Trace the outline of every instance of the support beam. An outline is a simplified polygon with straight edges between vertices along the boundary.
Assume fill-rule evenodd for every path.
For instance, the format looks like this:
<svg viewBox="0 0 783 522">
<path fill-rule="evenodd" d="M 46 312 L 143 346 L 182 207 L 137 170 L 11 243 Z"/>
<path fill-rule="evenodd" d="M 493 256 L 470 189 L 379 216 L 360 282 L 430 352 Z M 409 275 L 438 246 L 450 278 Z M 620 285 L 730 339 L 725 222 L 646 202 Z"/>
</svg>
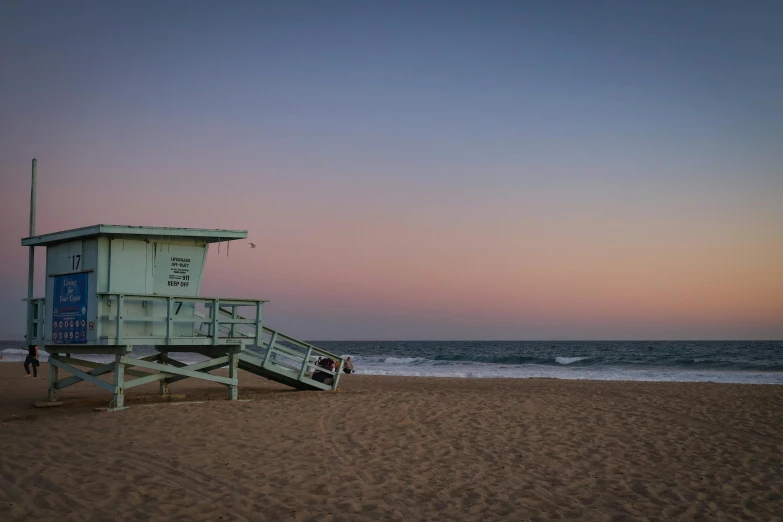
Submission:
<svg viewBox="0 0 783 522">
<path fill-rule="evenodd" d="M 127 357 L 119 354 L 115 356 L 115 375 L 114 398 L 114 409 L 117 410 L 125 408 L 124 401 L 124 380 L 125 360 Z"/>
<path fill-rule="evenodd" d="M 236 379 L 234 379 L 206 374 L 202 372 L 195 371 L 184 368 L 176 368 L 161 364 L 138 360 L 132 360 L 128 361 L 128 357 L 121 357 L 120 360 L 124 362 L 129 362 L 137 366 L 155 370 L 162 373 L 167 373 L 175 375 L 182 375 L 189 377 L 216 382 L 227 385 L 236 384 Z M 226 356 L 223 365 L 229 361 Z"/>
<path fill-rule="evenodd" d="M 214 367 L 219 368 L 226 365 L 229 361 L 228 356 L 224 356 L 219 358 L 190 365 L 186 365 L 177 361 L 178 365 L 174 365 L 158 364 L 159 373 L 151 374 L 145 374 L 145 376 L 125 383 L 126 389 L 157 381 L 166 380 L 173 381 L 178 379 L 175 375 L 184 368 L 190 373 L 194 373 L 199 372 L 196 378 L 207 380 L 212 380 L 213 376 L 205 372 L 207 368 Z M 178 377 L 181 379 L 191 377 L 191 375 Z"/>
<path fill-rule="evenodd" d="M 215 359 L 206 362 L 213 363 L 208 366 L 198 369 L 199 372 L 207 373 L 217 369 L 221 368 L 226 365 L 226 362 L 221 362 L 214 363 L 215 360 Z M 178 376 L 170 376 L 165 379 L 170 384 L 187 378 L 189 377 L 180 375 Z M 180 367 L 187 367 L 193 369 L 192 367 L 178 361 L 173 361 L 177 363 L 177 364 L 173 366 Z"/>
<path fill-rule="evenodd" d="M 115 367 L 115 362 L 103 364 L 71 358 L 66 358 L 58 356 L 58 360 L 67 364 L 85 366 L 94 369 L 86 373 L 96 377 L 113 371 Z M 62 389 L 82 381 L 79 377 L 73 376 L 61 380 L 55 383 L 56 390 Z M 145 377 L 147 373 L 127 369 L 130 364 L 126 365 L 125 374 L 137 377 Z M 155 360 L 158 355 L 154 355 L 143 358 L 143 360 Z"/>
<path fill-rule="evenodd" d="M 57 383 L 59 374 L 59 370 L 57 366 L 50 362 L 57 357 L 55 354 L 50 354 L 49 363 L 49 373 L 48 402 L 57 402 Z"/>
<path fill-rule="evenodd" d="M 57 390 L 60 390 L 64 388 L 78 383 L 84 381 L 81 377 L 75 375 L 65 378 L 54 383 Z M 114 362 L 96 367 L 86 374 L 96 377 L 114 371 L 115 363 Z M 66 358 L 61 362 L 72 361 L 74 359 Z"/>
<path fill-rule="evenodd" d="M 229 377 L 234 382 L 228 386 L 228 400 L 238 400 L 238 354 L 233 351 L 228 354 Z"/>
<path fill-rule="evenodd" d="M 96 385 L 112 393 L 115 391 L 115 386 L 69 365 L 59 361 L 58 359 L 50 357 L 49 362 L 50 365 L 65 371 L 79 377 L 83 380 Z"/>
</svg>

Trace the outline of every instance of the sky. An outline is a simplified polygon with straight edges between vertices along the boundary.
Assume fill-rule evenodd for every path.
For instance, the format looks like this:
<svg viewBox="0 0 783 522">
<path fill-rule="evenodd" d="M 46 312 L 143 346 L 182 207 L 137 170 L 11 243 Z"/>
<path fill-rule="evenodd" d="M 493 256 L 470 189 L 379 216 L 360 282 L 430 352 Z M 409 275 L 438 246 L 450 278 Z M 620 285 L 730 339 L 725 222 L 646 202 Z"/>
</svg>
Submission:
<svg viewBox="0 0 783 522">
<path fill-rule="evenodd" d="M 202 285 L 203 295 L 267 299 L 266 324 L 296 337 L 312 340 L 394 340 L 783 339 L 783 61 L 782 2 L 771 1 L 513 1 L 57 2 L 9 1 L 0 6 L 0 338 L 23 340 L 28 251 L 19 243 L 28 233 L 31 158 L 38 158 L 38 234 L 102 223 L 247 230 L 256 250 L 239 240 L 227 251 L 211 248 Z M 37 249 L 36 295 L 43 295 L 45 252 Z"/>
</svg>

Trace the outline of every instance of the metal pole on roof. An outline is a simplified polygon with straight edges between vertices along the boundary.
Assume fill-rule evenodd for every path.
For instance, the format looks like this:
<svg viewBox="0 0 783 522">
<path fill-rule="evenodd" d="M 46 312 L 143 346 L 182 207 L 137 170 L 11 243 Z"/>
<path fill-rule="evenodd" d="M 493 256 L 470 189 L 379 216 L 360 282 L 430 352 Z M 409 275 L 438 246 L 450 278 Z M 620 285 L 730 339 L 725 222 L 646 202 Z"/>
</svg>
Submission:
<svg viewBox="0 0 783 522">
<path fill-rule="evenodd" d="M 32 331 L 31 327 L 33 318 L 32 312 L 33 308 L 32 301 L 33 295 L 35 256 L 35 246 L 29 246 L 28 265 L 28 281 L 27 304 L 27 332 L 26 336 L 28 345 L 32 345 L 33 341 L 31 337 Z M 32 158 L 32 175 L 29 226 L 29 237 L 33 237 L 35 233 L 36 201 L 37 167 L 37 158 Z"/>
</svg>

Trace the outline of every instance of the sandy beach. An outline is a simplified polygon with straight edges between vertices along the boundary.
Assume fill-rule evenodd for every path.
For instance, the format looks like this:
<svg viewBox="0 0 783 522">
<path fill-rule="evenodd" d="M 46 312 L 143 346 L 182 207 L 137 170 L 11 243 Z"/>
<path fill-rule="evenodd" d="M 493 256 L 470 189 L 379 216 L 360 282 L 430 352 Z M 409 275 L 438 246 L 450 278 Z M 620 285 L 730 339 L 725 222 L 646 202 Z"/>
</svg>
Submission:
<svg viewBox="0 0 783 522">
<path fill-rule="evenodd" d="M 0 520 L 297 520 L 326 520 L 782 520 L 783 512 L 783 386 L 713 384 L 571 381 L 544 379 L 456 379 L 344 376 L 338 392 L 298 392 L 242 372 L 240 401 L 228 402 L 221 386 L 185 380 L 171 386 L 173 393 L 185 395 L 184 403 L 162 403 L 153 398 L 157 385 L 142 386 L 128 393 L 128 411 L 97 413 L 92 408 L 108 405 L 109 395 L 83 383 L 64 390 L 64 407 L 33 409 L 30 404 L 45 397 L 48 367 L 43 363 L 39 379 L 26 379 L 20 364 L 0 364 Z"/>
</svg>

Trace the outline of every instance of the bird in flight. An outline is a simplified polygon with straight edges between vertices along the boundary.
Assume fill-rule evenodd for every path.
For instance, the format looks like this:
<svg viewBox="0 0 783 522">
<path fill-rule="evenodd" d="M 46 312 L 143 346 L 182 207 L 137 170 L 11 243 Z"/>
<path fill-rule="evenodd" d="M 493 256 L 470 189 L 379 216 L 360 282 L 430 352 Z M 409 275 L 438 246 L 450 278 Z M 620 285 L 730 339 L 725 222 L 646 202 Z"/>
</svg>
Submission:
<svg viewBox="0 0 783 522">
<path fill-rule="evenodd" d="M 252 243 L 249 243 L 250 247 L 252 248 L 256 248 L 256 244 Z"/>
</svg>

